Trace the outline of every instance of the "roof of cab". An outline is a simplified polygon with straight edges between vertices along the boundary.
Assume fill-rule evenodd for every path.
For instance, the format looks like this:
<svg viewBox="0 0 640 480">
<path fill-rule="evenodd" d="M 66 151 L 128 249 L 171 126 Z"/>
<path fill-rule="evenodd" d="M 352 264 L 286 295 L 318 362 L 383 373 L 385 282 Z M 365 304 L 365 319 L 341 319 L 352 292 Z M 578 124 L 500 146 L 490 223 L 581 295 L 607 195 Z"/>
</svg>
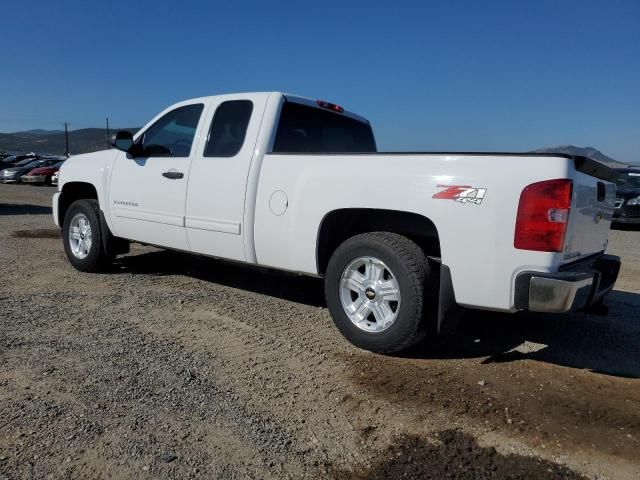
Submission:
<svg viewBox="0 0 640 480">
<path fill-rule="evenodd" d="M 250 98 L 251 97 L 262 96 L 279 95 L 284 97 L 288 101 L 303 104 L 315 108 L 325 110 L 317 104 L 318 100 L 293 94 L 286 93 L 275 91 L 270 92 L 238 92 L 201 97 L 189 99 L 175 104 L 192 103 L 195 101 L 209 101 L 226 97 L 230 99 L 236 99 L 244 97 Z M 351 111 L 344 109 L 342 113 L 332 112 L 339 115 L 343 115 L 365 123 L 370 124 L 369 120 Z"/>
</svg>

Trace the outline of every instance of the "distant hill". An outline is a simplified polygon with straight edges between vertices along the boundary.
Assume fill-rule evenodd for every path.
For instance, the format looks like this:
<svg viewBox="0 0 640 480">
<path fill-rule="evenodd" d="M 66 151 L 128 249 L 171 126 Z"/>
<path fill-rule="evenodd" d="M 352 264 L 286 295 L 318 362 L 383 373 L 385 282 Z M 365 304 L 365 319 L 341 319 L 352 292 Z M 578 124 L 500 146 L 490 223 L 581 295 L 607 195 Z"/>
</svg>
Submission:
<svg viewBox="0 0 640 480">
<path fill-rule="evenodd" d="M 65 137 L 63 131 L 31 130 L 30 131 L 11 133 L 0 133 L 0 149 L 9 152 L 29 152 L 59 154 L 65 154 Z M 87 153 L 108 148 L 107 130 L 100 128 L 75 129 L 69 132 L 69 149 L 71 154 Z M 125 129 L 112 129 L 111 133 L 120 130 L 126 130 L 135 133 L 139 128 L 127 128 Z"/>
<path fill-rule="evenodd" d="M 578 147 L 571 145 L 566 145 L 564 146 L 560 146 L 545 148 L 534 150 L 535 153 L 560 153 L 583 156 L 593 159 L 612 167 L 623 167 L 629 165 L 609 157 L 593 147 Z"/>
<path fill-rule="evenodd" d="M 34 134 L 38 135 L 43 134 L 64 133 L 63 132 L 62 130 L 52 130 L 36 129 L 32 129 L 34 130 L 29 130 L 22 133 Z"/>
</svg>

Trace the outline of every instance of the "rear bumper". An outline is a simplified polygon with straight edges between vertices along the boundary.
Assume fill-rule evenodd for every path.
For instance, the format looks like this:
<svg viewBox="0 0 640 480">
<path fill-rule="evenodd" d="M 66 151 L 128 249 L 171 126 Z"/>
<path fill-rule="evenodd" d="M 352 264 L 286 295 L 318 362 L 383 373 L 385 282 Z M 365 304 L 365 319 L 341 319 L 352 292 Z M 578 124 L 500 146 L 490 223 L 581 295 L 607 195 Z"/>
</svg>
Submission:
<svg viewBox="0 0 640 480">
<path fill-rule="evenodd" d="M 36 175 L 28 176 L 27 175 L 20 177 L 20 178 L 23 183 L 43 183 L 47 180 L 45 175 Z"/>
<path fill-rule="evenodd" d="M 624 202 L 619 207 L 614 210 L 612 221 L 615 224 L 640 224 L 640 205 L 626 205 L 627 200 L 620 200 L 622 199 L 616 201 Z"/>
<path fill-rule="evenodd" d="M 633 217 L 627 216 L 618 216 L 620 217 L 615 217 L 612 219 L 612 223 L 617 224 L 640 224 L 640 216 Z"/>
<path fill-rule="evenodd" d="M 515 304 L 517 309 L 537 312 L 562 313 L 584 309 L 597 303 L 612 289 L 618 276 L 621 261 L 619 257 L 610 255 L 599 255 L 586 261 L 582 261 L 554 273 L 532 272 L 521 272 L 516 279 Z"/>
</svg>

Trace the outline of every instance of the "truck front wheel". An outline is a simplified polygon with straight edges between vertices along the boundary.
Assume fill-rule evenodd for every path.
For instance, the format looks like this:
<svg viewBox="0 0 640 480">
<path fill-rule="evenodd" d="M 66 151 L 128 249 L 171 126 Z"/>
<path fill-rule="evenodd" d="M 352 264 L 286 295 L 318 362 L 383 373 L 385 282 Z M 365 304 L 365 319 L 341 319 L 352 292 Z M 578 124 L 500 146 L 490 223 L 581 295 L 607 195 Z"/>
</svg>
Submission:
<svg viewBox="0 0 640 480">
<path fill-rule="evenodd" d="M 103 270 L 115 259 L 115 252 L 105 252 L 99 218 L 99 210 L 98 201 L 91 199 L 83 199 L 72 202 L 65 214 L 62 233 L 65 252 L 70 262 L 77 270 L 85 272 L 98 272 Z"/>
<path fill-rule="evenodd" d="M 352 344 L 364 349 L 381 353 L 394 353 L 407 349 L 422 339 L 427 331 L 426 322 L 433 308 L 437 285 L 431 281 L 429 265 L 422 249 L 410 239 L 394 233 L 384 232 L 372 232 L 351 237 L 339 246 L 330 259 L 325 278 L 325 295 L 330 312 L 337 327 Z"/>
</svg>

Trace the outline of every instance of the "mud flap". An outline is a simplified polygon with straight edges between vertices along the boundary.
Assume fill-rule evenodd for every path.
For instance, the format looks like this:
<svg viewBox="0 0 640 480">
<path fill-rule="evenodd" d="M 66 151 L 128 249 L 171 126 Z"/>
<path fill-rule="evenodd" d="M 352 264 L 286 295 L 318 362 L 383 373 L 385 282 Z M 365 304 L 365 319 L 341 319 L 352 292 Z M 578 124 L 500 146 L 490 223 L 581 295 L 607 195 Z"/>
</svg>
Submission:
<svg viewBox="0 0 640 480">
<path fill-rule="evenodd" d="M 438 298 L 438 307 L 437 332 L 439 336 L 451 336 L 455 334 L 465 308 L 459 306 L 456 301 L 451 275 L 449 267 L 441 263 L 441 259 L 432 257 L 429 257 L 429 261 L 432 262 L 433 266 L 438 268 L 440 280 Z"/>
<path fill-rule="evenodd" d="M 107 223 L 102 210 L 100 210 L 99 213 L 100 228 L 101 232 L 103 249 L 107 255 L 111 252 L 118 254 L 124 254 L 129 253 L 129 242 L 114 236 L 110 230 Z"/>
</svg>

